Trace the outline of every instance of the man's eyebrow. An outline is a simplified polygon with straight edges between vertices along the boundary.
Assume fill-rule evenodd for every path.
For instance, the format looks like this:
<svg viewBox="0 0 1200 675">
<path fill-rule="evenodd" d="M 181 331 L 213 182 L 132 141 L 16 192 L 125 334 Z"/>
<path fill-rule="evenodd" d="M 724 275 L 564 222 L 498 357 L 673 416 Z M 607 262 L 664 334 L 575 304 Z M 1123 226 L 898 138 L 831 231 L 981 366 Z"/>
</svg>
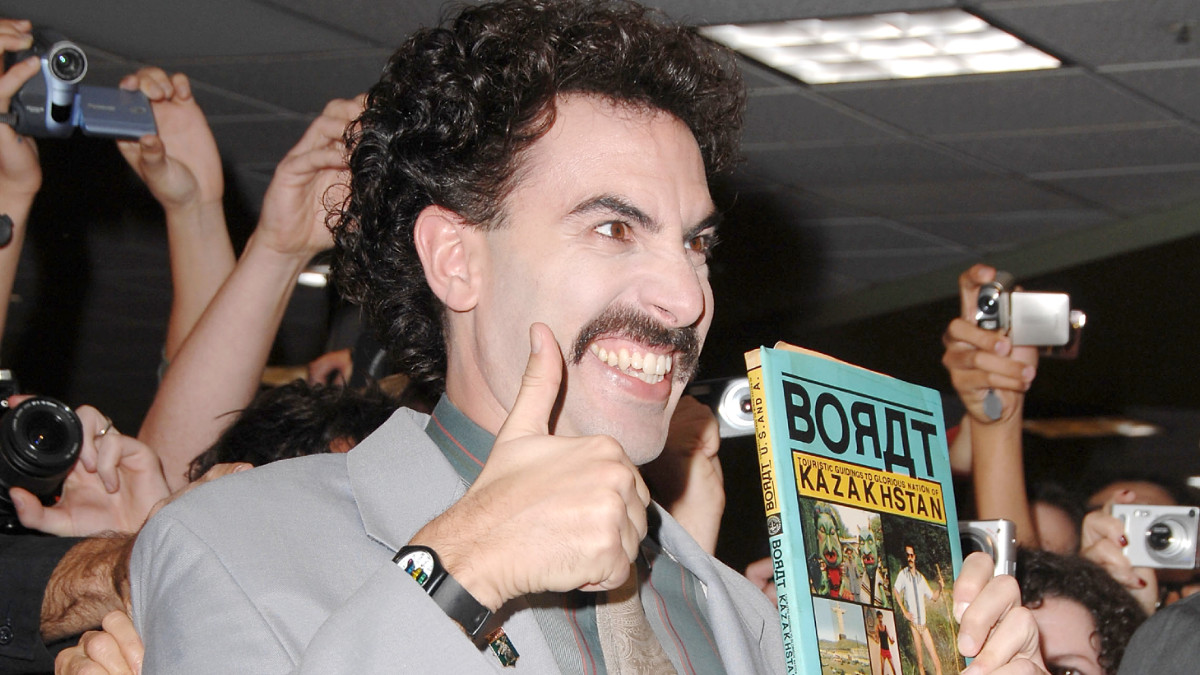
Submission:
<svg viewBox="0 0 1200 675">
<path fill-rule="evenodd" d="M 718 211 L 713 211 L 701 221 L 684 233 L 684 241 L 690 240 L 709 228 L 716 230 L 723 221 L 724 217 L 722 213 Z"/>
<path fill-rule="evenodd" d="M 597 212 L 614 213 L 634 222 L 639 226 L 652 233 L 656 233 L 661 230 L 661 225 L 638 207 L 618 195 L 607 194 L 592 198 L 581 203 L 571 210 L 568 216 L 573 216 Z M 684 233 L 684 239 L 688 240 L 698 235 L 705 230 L 718 227 L 723 220 L 723 214 L 718 211 L 714 211 Z"/>
<path fill-rule="evenodd" d="M 639 208 L 620 196 L 609 194 L 605 194 L 589 199 L 576 206 L 568 215 L 573 216 L 599 212 L 614 213 L 634 222 L 638 225 L 652 232 L 656 232 L 660 229 L 661 225 Z"/>
</svg>

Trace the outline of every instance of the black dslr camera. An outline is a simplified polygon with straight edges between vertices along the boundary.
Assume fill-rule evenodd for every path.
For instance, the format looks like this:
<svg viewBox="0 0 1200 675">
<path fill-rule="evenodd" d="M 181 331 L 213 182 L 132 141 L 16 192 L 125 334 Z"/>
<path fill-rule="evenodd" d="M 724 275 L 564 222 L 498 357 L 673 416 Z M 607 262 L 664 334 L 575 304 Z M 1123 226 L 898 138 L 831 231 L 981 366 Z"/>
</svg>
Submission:
<svg viewBox="0 0 1200 675">
<path fill-rule="evenodd" d="M 79 456 L 82 445 L 82 424 L 71 408 L 53 399 L 35 396 L 6 411 L 0 419 L 0 533 L 10 534 L 23 532 L 9 494 L 9 487 L 21 487 L 27 489 L 47 505 L 52 504 L 61 491 L 63 483 Z M 0 389 L 16 394 L 14 381 L 8 371 L 0 371 Z"/>
<path fill-rule="evenodd" d="M 157 132 L 149 101 L 142 93 L 79 84 L 88 71 L 87 58 L 80 47 L 54 32 L 34 29 L 33 44 L 29 49 L 5 54 L 6 69 L 32 56 L 38 56 L 41 63 L 40 73 L 27 81 L 12 99 L 10 113 L 3 119 L 20 134 L 42 138 L 67 138 L 78 128 L 86 135 L 109 138 L 134 139 Z"/>
</svg>

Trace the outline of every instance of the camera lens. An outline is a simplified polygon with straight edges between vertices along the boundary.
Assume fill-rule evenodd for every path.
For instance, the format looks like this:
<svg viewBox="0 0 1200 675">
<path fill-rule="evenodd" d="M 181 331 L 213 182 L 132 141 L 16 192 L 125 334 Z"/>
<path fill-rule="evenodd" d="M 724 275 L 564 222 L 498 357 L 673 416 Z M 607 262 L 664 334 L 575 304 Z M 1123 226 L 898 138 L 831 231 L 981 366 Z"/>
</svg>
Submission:
<svg viewBox="0 0 1200 675">
<path fill-rule="evenodd" d="M 83 51 L 71 43 L 59 43 L 53 47 L 48 59 L 51 73 L 57 78 L 67 83 L 72 83 L 82 79 L 87 69 L 87 61 Z"/>
<path fill-rule="evenodd" d="M 989 316 L 997 313 L 998 292 L 993 288 L 985 288 L 980 291 L 978 299 L 978 306 L 980 313 Z"/>
<path fill-rule="evenodd" d="M 61 418 L 44 410 L 35 410 L 24 418 L 22 432 L 31 447 L 45 453 L 53 454 L 59 451 L 63 446 L 68 437 L 68 430 L 63 426 Z"/>
<path fill-rule="evenodd" d="M 960 533 L 960 541 L 963 557 L 971 553 L 981 551 L 988 552 L 987 542 L 980 537 L 977 533 L 971 531 Z"/>
<path fill-rule="evenodd" d="M 1162 552 L 1168 550 L 1175 542 L 1175 536 L 1174 529 L 1166 522 L 1160 521 L 1152 524 L 1147 531 L 1146 538 L 1147 546 L 1154 551 Z"/>
<path fill-rule="evenodd" d="M 82 445 L 82 427 L 77 415 L 67 406 L 50 398 L 31 398 L 19 404 L 0 418 L 0 526 L 11 526 L 13 519 L 7 488 L 16 486 L 23 487 L 45 502 L 57 495 L 65 478 L 77 461 Z"/>
<path fill-rule="evenodd" d="M 729 381 L 718 402 L 716 413 L 720 421 L 731 429 L 738 432 L 750 434 L 754 432 L 754 423 L 752 415 L 752 404 L 748 380 L 741 378 L 736 378 Z"/>
</svg>

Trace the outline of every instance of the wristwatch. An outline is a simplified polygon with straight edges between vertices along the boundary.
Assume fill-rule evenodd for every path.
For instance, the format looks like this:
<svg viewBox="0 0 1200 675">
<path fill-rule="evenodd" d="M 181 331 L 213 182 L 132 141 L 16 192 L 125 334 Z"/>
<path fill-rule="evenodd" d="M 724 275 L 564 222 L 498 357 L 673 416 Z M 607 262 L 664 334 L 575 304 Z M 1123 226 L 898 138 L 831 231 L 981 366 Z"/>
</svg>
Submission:
<svg viewBox="0 0 1200 675">
<path fill-rule="evenodd" d="M 446 614 L 450 618 L 459 624 L 471 638 L 476 637 L 492 612 L 481 604 L 446 571 L 435 552 L 431 548 L 415 545 L 409 545 L 401 548 L 392 561 L 414 579 Z"/>
</svg>

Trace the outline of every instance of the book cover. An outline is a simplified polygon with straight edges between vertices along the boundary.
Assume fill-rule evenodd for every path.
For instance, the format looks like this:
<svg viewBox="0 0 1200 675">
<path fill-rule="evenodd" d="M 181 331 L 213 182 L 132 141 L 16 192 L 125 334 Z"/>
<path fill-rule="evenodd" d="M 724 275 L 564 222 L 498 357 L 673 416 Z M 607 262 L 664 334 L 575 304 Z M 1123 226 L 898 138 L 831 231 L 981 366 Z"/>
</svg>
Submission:
<svg viewBox="0 0 1200 675">
<path fill-rule="evenodd" d="M 788 673 L 844 673 L 907 675 L 957 673 L 967 665 L 958 653 L 952 598 L 953 583 L 961 564 L 960 542 L 939 393 L 784 343 L 746 352 L 765 509 Z"/>
</svg>

